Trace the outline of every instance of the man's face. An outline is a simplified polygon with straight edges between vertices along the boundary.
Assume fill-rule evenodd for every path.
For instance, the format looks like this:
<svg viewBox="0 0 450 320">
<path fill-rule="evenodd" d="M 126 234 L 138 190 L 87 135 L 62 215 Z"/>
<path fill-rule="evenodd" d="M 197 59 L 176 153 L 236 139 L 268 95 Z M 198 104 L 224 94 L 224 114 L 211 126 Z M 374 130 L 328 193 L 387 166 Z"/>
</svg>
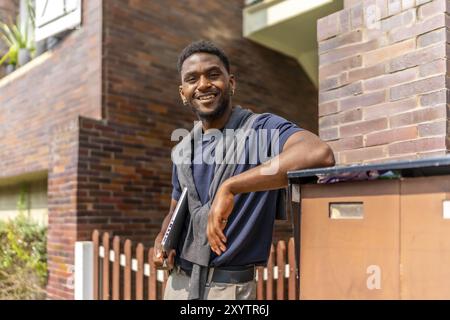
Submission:
<svg viewBox="0 0 450 320">
<path fill-rule="evenodd" d="M 234 77 L 228 73 L 220 58 L 212 54 L 204 53 L 197 53 L 190 56 L 183 62 L 181 72 L 181 79 L 182 83 L 180 87 L 180 94 L 182 99 L 186 99 L 187 103 L 198 116 L 201 119 L 212 120 L 220 117 L 230 104 L 230 93 L 235 87 Z"/>
</svg>

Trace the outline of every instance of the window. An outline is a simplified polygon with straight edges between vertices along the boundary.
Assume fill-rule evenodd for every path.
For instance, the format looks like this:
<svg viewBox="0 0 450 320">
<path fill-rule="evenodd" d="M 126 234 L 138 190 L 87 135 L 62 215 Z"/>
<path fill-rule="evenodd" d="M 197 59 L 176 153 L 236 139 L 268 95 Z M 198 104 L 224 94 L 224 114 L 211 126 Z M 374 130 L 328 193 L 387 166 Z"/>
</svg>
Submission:
<svg viewBox="0 0 450 320">
<path fill-rule="evenodd" d="M 78 27 L 81 23 L 81 0 L 36 0 L 36 5 L 35 9 L 36 17 L 36 23 L 35 36 L 36 42 L 58 34 L 64 31 Z"/>
</svg>

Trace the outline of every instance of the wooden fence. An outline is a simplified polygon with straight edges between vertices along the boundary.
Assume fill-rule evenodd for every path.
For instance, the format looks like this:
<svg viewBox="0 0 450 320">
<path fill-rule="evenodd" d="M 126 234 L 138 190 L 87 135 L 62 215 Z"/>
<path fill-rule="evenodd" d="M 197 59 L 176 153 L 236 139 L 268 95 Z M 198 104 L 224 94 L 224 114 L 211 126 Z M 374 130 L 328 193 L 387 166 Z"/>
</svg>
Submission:
<svg viewBox="0 0 450 320">
<path fill-rule="evenodd" d="M 146 248 L 140 243 L 133 245 L 129 239 L 122 242 L 118 235 L 111 239 L 109 233 L 105 232 L 101 236 L 98 231 L 94 231 L 92 239 L 93 246 L 93 300 L 100 300 L 157 300 L 162 299 L 167 278 L 167 271 L 157 269 L 153 263 L 153 248 Z M 294 239 L 290 238 L 287 248 L 285 241 L 279 241 L 276 246 L 272 245 L 267 267 L 258 267 L 256 274 L 258 300 L 293 300 L 298 299 L 298 280 L 296 280 Z"/>
</svg>

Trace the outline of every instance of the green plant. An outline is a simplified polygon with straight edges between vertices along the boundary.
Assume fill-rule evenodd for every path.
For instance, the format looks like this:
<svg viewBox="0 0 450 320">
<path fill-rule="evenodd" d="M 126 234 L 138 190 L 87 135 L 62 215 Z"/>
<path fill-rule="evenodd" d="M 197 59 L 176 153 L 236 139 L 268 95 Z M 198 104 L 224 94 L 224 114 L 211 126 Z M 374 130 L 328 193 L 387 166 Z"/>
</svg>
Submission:
<svg viewBox="0 0 450 320">
<path fill-rule="evenodd" d="M 7 53 L 2 56 L 0 60 L 0 65 L 1 65 L 8 60 L 9 64 L 16 65 L 17 63 L 18 56 L 18 52 L 19 48 L 15 39 L 11 37 L 12 33 L 10 28 L 5 24 L 0 22 L 0 32 L 1 30 L 0 36 L 3 41 L 8 48 L 8 49 Z"/>
<path fill-rule="evenodd" d="M 28 25 L 25 25 L 25 30 L 22 34 L 19 24 L 13 24 L 12 26 L 8 26 L 6 23 L 0 22 L 0 36 L 3 41 L 9 49 L 7 53 L 0 59 L 0 66 L 9 58 L 9 64 L 17 64 L 18 53 L 20 49 L 28 49 L 31 51 L 35 48 L 32 40 L 28 36 Z"/>
<path fill-rule="evenodd" d="M 35 27 L 35 12 L 34 1 L 30 0 L 27 0 L 27 4 L 26 2 L 27 7 L 28 17 L 30 21 L 33 28 Z"/>
<path fill-rule="evenodd" d="M 22 188 L 17 204 L 19 215 L 15 219 L 4 222 L 0 222 L 0 299 L 41 299 L 45 298 L 45 293 L 44 289 L 47 279 L 46 229 L 47 228 L 37 224 L 26 216 L 25 211 L 27 207 L 26 202 L 26 187 L 25 184 Z"/>
<path fill-rule="evenodd" d="M 34 30 L 35 22 L 35 13 L 32 1 L 28 0 L 26 1 L 28 16 L 27 14 L 28 21 L 26 21 L 24 30 L 22 31 L 20 22 L 18 18 L 16 24 L 9 25 L 5 23 L 0 21 L 0 37 L 8 48 L 8 51 L 0 59 L 0 66 L 8 60 L 8 64 L 17 65 L 18 55 L 20 49 L 27 49 L 32 53 L 35 49 L 34 38 L 29 36 L 29 24 Z"/>
</svg>

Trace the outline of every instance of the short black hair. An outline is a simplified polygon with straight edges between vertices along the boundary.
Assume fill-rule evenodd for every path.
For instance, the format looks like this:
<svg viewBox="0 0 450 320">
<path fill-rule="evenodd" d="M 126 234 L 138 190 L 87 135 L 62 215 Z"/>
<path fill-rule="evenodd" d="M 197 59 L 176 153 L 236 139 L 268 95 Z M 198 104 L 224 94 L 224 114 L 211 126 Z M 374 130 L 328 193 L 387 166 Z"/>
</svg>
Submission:
<svg viewBox="0 0 450 320">
<path fill-rule="evenodd" d="M 225 53 L 217 46 L 213 43 L 209 41 L 203 40 L 193 42 L 184 48 L 180 54 L 178 58 L 177 69 L 178 67 L 178 72 L 181 72 L 182 65 L 187 58 L 194 54 L 199 53 L 207 53 L 215 55 L 219 58 L 224 65 L 228 73 L 230 73 L 230 65 L 229 60 Z"/>
</svg>

